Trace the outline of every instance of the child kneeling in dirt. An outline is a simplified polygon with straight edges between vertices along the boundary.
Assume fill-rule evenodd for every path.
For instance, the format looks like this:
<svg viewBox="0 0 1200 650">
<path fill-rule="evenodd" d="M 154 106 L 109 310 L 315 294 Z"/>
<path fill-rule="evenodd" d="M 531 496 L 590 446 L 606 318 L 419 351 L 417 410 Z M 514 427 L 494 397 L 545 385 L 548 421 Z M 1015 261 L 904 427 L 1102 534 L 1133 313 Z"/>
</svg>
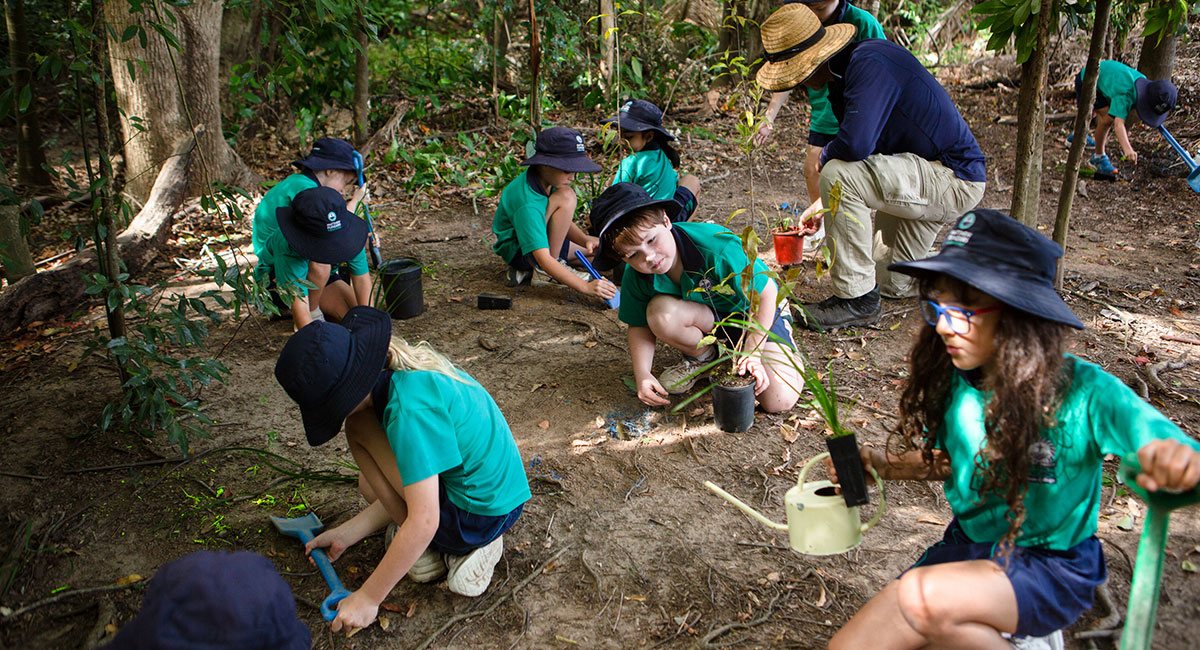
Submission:
<svg viewBox="0 0 1200 650">
<path fill-rule="evenodd" d="M 289 586 L 265 557 L 247 551 L 227 552 L 197 551 L 163 565 L 151 579 L 141 607 L 136 616 L 121 628 L 105 650 L 176 650 L 182 648 L 226 648 L 244 650 L 310 650 L 311 633 L 307 625 L 298 619 L 294 597 Z"/>
<path fill-rule="evenodd" d="M 979 209 L 963 215 L 948 235 L 939 255 L 890 265 L 889 269 L 917 277 L 920 284 L 920 307 L 929 326 L 922 329 L 910 353 L 911 369 L 900 399 L 900 423 L 886 450 L 862 446 L 862 463 L 887 479 L 944 480 L 945 496 L 955 515 L 941 541 L 928 549 L 917 563 L 875 596 L 831 639 L 830 648 L 1063 648 L 1062 631 L 1092 606 L 1094 589 L 1106 580 L 1106 563 L 1096 533 L 1104 456 L 1136 453 L 1143 471 L 1136 480 L 1146 490 L 1186 490 L 1195 486 L 1200 475 L 1200 446 L 1119 380 L 1097 366 L 1065 353 L 1069 329 L 1084 327 L 1053 289 L 1059 245 L 999 211 Z"/>
<path fill-rule="evenodd" d="M 667 405 L 667 395 L 689 392 L 702 370 L 718 357 L 717 345 L 704 341 L 710 334 L 725 338 L 739 352 L 734 368 L 738 375 L 750 374 L 757 381 L 755 392 L 759 404 L 767 413 L 788 410 L 796 403 L 802 384 L 792 331 L 792 318 L 786 300 L 777 302 L 778 287 L 761 261 L 753 261 L 753 289 L 759 297 L 755 307 L 740 285 L 742 272 L 751 264 L 738 237 L 721 225 L 670 220 L 682 208 L 674 199 L 654 200 L 641 186 L 621 182 L 605 190 L 594 203 L 591 216 L 593 223 L 601 224 L 599 254 L 626 263 L 618 318 L 629 325 L 628 339 L 638 397 L 647 405 Z M 664 370 L 657 378 L 651 373 L 656 342 L 660 340 L 683 353 L 683 363 Z M 730 316 L 758 324 L 746 330 L 716 324 Z"/>
<path fill-rule="evenodd" d="M 494 218 L 493 231 L 497 238 L 492 249 L 509 265 L 507 285 L 516 286 L 528 281 L 540 284 L 555 281 L 590 296 L 607 299 L 616 295 L 616 286 L 604 279 L 593 280 L 586 272 L 571 269 L 575 251 L 581 251 L 590 259 L 595 253 L 597 238 L 586 234 L 573 222 L 578 199 L 570 185 L 576 173 L 593 173 L 602 169 L 587 156 L 582 136 L 574 130 L 564 127 L 553 127 L 539 133 L 535 143 L 536 154 L 520 164 L 529 168 L 506 186 L 502 193 Z"/>
<path fill-rule="evenodd" d="M 337 320 L 352 306 L 369 304 L 372 284 L 368 269 L 365 245 L 361 246 L 348 257 L 324 255 L 319 241 L 303 253 L 291 245 L 294 240 L 281 236 L 278 215 L 281 210 L 294 207 L 295 198 L 308 189 L 327 188 L 340 197 L 347 186 L 357 181 L 354 147 L 343 140 L 324 137 L 315 141 L 309 156 L 291 163 L 301 171 L 287 177 L 266 193 L 256 208 L 252 228 L 252 246 L 258 262 L 254 272 L 258 281 L 267 283 L 273 303 L 282 312 L 290 307 L 296 329 L 315 319 L 322 320 L 326 314 Z M 297 279 L 306 279 L 318 288 L 308 293 L 302 291 L 290 304 L 281 298 L 279 288 L 290 286 Z M 366 193 L 365 185 L 355 190 L 349 205 L 343 200 L 340 207 L 353 215 Z M 331 267 L 348 261 L 349 283 L 331 271 Z M 338 228 L 327 228 L 327 233 L 336 233 Z"/>
<path fill-rule="evenodd" d="M 654 104 L 646 100 L 630 99 L 623 104 L 616 116 L 606 119 L 601 123 L 617 123 L 622 138 L 628 142 L 633 153 L 621 160 L 613 183 L 631 182 L 642 187 L 655 199 L 673 199 L 681 204 L 681 209 L 672 217 L 672 221 L 687 221 L 697 208 L 697 196 L 700 192 L 700 181 L 696 176 L 689 174 L 680 177 L 676 170 L 680 164 L 680 157 L 672 143 L 676 138 L 662 126 L 663 112 Z"/>
<path fill-rule="evenodd" d="M 392 523 L 383 559 L 359 589 L 339 603 L 332 630 L 367 627 L 375 618 L 380 604 L 405 574 L 417 582 L 430 582 L 447 573 L 450 592 L 476 597 L 486 590 L 503 551 L 503 534 L 517 520 L 530 493 L 519 452 L 505 418 L 485 388 L 425 343 L 412 345 L 391 336 L 391 320 L 386 312 L 363 306 L 351 308 L 340 325 L 315 321 L 292 336 L 284 347 L 275 369 L 276 379 L 299 406 L 309 444 L 316 447 L 336 436 L 344 421 L 350 450 L 368 489 L 363 492 L 370 505 L 347 522 L 316 537 L 305 549 L 325 548 L 331 561 L 369 534 Z"/>
</svg>

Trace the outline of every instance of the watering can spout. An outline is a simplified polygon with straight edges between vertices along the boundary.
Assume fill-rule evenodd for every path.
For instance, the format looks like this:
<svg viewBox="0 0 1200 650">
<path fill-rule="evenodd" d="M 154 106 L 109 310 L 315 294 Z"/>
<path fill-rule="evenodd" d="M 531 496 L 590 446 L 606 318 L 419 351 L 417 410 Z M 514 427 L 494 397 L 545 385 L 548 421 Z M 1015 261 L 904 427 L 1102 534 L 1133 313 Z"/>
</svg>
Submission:
<svg viewBox="0 0 1200 650">
<path fill-rule="evenodd" d="M 750 516 L 769 528 L 777 530 L 788 530 L 788 525 L 777 523 L 767 518 L 752 508 L 714 484 L 710 481 L 705 481 L 704 485 L 715 493 L 728 501 Z"/>
</svg>

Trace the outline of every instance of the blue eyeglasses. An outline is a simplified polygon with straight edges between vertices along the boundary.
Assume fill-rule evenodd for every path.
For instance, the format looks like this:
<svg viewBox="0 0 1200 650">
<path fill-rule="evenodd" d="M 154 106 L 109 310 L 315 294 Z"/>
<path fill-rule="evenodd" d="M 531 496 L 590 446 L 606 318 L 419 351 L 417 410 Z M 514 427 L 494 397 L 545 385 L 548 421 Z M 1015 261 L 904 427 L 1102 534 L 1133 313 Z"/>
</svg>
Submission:
<svg viewBox="0 0 1200 650">
<path fill-rule="evenodd" d="M 967 310 L 955 307 L 944 306 L 932 301 L 924 300 L 920 303 L 923 319 L 931 326 L 936 327 L 939 320 L 944 318 L 951 330 L 957 334 L 964 335 L 970 331 L 971 317 L 980 314 L 996 311 L 1001 307 L 997 305 L 976 310 Z"/>
</svg>

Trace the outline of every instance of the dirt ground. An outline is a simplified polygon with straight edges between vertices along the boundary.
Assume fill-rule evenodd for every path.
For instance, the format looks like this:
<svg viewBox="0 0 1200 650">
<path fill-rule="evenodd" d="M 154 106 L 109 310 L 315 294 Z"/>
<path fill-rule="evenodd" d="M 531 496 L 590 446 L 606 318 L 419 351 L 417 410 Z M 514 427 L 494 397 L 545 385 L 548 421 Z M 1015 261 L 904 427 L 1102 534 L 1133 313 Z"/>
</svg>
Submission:
<svg viewBox="0 0 1200 650">
<path fill-rule="evenodd" d="M 74 319 L 42 324 L 7 341 L 0 407 L 0 546 L 18 567 L 4 606 L 15 610 L 41 599 L 135 575 L 149 577 L 165 562 L 198 549 L 251 549 L 269 557 L 292 586 L 317 648 L 483 648 L 719 646 L 817 648 L 869 598 L 937 539 L 951 516 L 938 484 L 889 482 L 886 512 L 856 550 L 832 557 L 801 556 L 788 550 L 786 535 L 765 529 L 702 487 L 709 479 L 778 520 L 783 518 L 782 497 L 806 460 L 824 448 L 814 415 L 802 407 L 775 416 L 759 412 L 750 431 L 732 435 L 715 429 L 707 396 L 677 414 L 644 407 L 621 380 L 631 374 L 623 327 L 613 311 L 561 287 L 505 288 L 502 263 L 490 252 L 493 199 L 474 202 L 451 190 L 415 211 L 405 196 L 374 194 L 386 257 L 412 256 L 424 263 L 424 314 L 394 325 L 409 340 L 430 340 L 488 388 L 510 421 L 534 493 L 521 519 L 505 537 L 506 552 L 489 591 L 477 600 L 451 595 L 445 586 L 400 582 L 379 613 L 387 620 L 347 640 L 330 636 L 315 606 L 326 594 L 322 579 L 304 561 L 299 543 L 276 534 L 266 517 L 316 512 L 328 526 L 339 524 L 361 507 L 353 483 L 282 474 L 326 470 L 353 477 L 343 437 L 314 450 L 305 443 L 298 412 L 273 379 L 273 363 L 292 325 L 258 318 L 216 328 L 210 346 L 232 370 L 228 383 L 204 391 L 213 438 L 195 441 L 189 463 L 163 441 L 89 433 L 103 404 L 115 394 L 115 373 L 99 358 L 78 362 L 83 337 L 102 318 L 96 308 Z M 1160 138 L 1143 127 L 1132 134 L 1143 161 L 1116 183 L 1090 182 L 1076 201 L 1068 241 L 1065 298 L 1086 325 L 1070 350 L 1137 386 L 1150 365 L 1200 353 L 1200 202 L 1185 182 L 1175 155 Z M 799 332 L 797 342 L 822 364 L 831 359 L 860 441 L 882 441 L 891 422 L 908 346 L 921 321 L 913 300 L 888 303 L 879 326 L 830 334 Z M 64 598 L 0 624 L 0 648 L 76 648 L 128 622 L 142 600 L 141 587 Z M 1011 201 L 1013 127 L 995 122 L 1014 108 L 1017 94 L 1006 83 L 974 85 L 981 73 L 966 66 L 938 71 L 988 155 L 989 183 L 982 206 L 1006 209 Z M 1193 509 L 1173 517 L 1154 647 L 1195 648 L 1192 622 L 1200 615 L 1200 518 Z M 684 161 L 706 179 L 698 218 L 720 222 L 749 201 L 747 172 L 733 146 L 699 139 L 683 136 Z M 768 207 L 802 197 L 803 107 L 785 109 L 773 146 L 755 159 L 755 202 Z M 1144 506 L 1117 486 L 1105 488 L 1100 526 L 1115 602 L 1124 609 Z M 1149 387 L 1150 399 L 1192 436 L 1200 435 L 1200 375 L 1194 362 L 1161 373 L 1163 385 Z M 1176 137 L 1195 145 L 1200 128 L 1196 38 L 1176 61 L 1181 106 L 1169 122 Z M 1066 147 L 1063 125 L 1048 124 L 1040 225 L 1050 233 Z M 364 581 L 383 551 L 376 535 L 350 550 L 336 565 L 350 589 Z M 483 291 L 514 296 L 510 311 L 479 311 L 474 298 Z M 810 262 L 796 291 L 805 299 L 827 296 L 827 281 L 815 280 Z M 731 139 L 732 117 L 720 116 L 704 121 L 703 128 Z M 278 178 L 287 160 L 255 161 L 262 174 Z M 1055 112 L 1072 109 L 1069 91 L 1059 88 L 1050 99 Z M 1086 632 L 1106 613 L 1093 610 L 1069 631 Z M 172 285 L 197 291 L 199 278 L 186 274 Z M 660 347 L 657 366 L 674 362 L 676 354 Z M 179 227 L 204 227 L 193 214 Z M 1068 648 L 1086 648 L 1090 642 L 1069 638 Z"/>
</svg>

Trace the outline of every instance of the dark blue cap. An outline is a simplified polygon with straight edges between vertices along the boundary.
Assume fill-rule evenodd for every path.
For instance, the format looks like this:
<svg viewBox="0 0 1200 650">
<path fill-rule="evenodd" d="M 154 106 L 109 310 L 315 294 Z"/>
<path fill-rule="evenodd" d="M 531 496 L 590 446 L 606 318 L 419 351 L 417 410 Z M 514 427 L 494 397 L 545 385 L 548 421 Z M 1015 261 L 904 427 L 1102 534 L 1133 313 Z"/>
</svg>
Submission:
<svg viewBox="0 0 1200 650">
<path fill-rule="evenodd" d="M 385 365 L 390 341 L 392 323 L 388 313 L 371 307 L 358 306 L 349 310 L 340 324 L 314 320 L 291 336 L 283 348 L 274 370 L 275 377 L 285 391 L 299 406 L 307 440 L 311 446 L 320 446 L 338 434 L 345 419 L 369 394 Z"/>
<path fill-rule="evenodd" d="M 591 173 L 600 171 L 601 167 L 588 158 L 582 135 L 575 130 L 565 127 L 552 127 L 539 133 L 535 142 L 535 155 L 522 162 L 522 166 L 543 165 L 568 172 L 577 173 Z"/>
<path fill-rule="evenodd" d="M 323 137 L 316 141 L 307 157 L 294 161 L 292 165 L 315 171 L 334 169 L 352 171 L 357 169 L 354 156 L 356 152 L 355 148 L 345 140 L 335 138 Z"/>
<path fill-rule="evenodd" d="M 293 594 L 269 560 L 255 553 L 198 551 L 163 565 L 150 581 L 140 612 L 121 629 L 105 650 L 308 650 L 311 646 L 311 631 L 298 618 Z"/>
<path fill-rule="evenodd" d="M 602 123 L 611 123 L 616 122 L 620 129 L 633 132 L 656 131 L 664 135 L 670 140 L 676 139 L 662 125 L 663 112 L 656 105 L 648 101 L 639 99 L 632 99 L 626 101 L 621 107 L 617 115 L 602 121 Z"/>
<path fill-rule="evenodd" d="M 662 208 L 669 218 L 676 216 L 682 207 L 675 199 L 658 200 L 653 198 L 642 186 L 628 182 L 622 182 L 609 187 L 593 202 L 590 216 L 591 224 L 599 224 L 598 233 L 599 243 L 596 255 L 606 256 L 613 260 L 610 241 L 612 236 L 606 237 L 606 232 L 621 218 L 639 209 L 650 207 Z"/>
<path fill-rule="evenodd" d="M 1055 287 L 1057 260 L 1064 254 L 1060 246 L 1035 230 L 1002 212 L 990 209 L 975 209 L 963 215 L 947 235 L 940 251 L 937 255 L 920 260 L 890 264 L 887 269 L 915 276 L 930 273 L 941 273 L 957 279 L 995 298 L 1006 305 L 1039 317 L 1080 329 L 1084 326 L 1057 293 Z"/>
<path fill-rule="evenodd" d="M 290 246 L 301 256 L 309 260 L 325 264 L 339 264 L 350 260 L 363 250 L 367 239 L 369 228 L 365 221 L 348 211 L 345 200 L 335 189 L 322 186 L 298 192 L 290 205 L 277 208 L 276 215 L 280 230 Z"/>
<path fill-rule="evenodd" d="M 1176 106 L 1177 98 L 1177 89 L 1168 79 L 1151 81 L 1143 77 L 1135 80 L 1135 88 L 1137 95 L 1135 102 L 1138 115 L 1142 122 L 1151 127 L 1156 128 L 1162 124 L 1171 110 Z"/>
</svg>

